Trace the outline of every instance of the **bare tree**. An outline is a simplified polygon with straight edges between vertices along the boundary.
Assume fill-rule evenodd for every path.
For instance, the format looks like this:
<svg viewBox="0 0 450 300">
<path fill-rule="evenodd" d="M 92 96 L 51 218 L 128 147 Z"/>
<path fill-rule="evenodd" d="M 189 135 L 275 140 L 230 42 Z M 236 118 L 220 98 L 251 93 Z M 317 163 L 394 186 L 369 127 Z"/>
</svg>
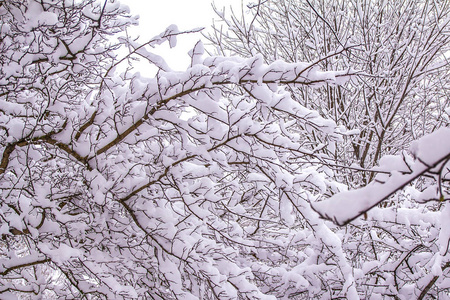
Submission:
<svg viewBox="0 0 450 300">
<path fill-rule="evenodd" d="M 450 8 L 448 1 L 379 1 L 297 0 L 275 1 L 267 0 L 248 5 L 250 13 L 239 14 L 216 9 L 222 21 L 216 23 L 211 34 L 207 35 L 217 53 L 250 57 L 260 52 L 266 63 L 282 60 L 290 62 L 313 61 L 326 70 L 353 68 L 362 72 L 345 85 L 325 86 L 315 90 L 306 86 L 288 87 L 293 99 L 345 128 L 344 142 L 333 147 L 324 147 L 319 151 L 332 160 L 326 165 L 335 172 L 333 178 L 351 188 L 363 188 L 336 193 L 330 190 L 320 194 L 312 206 L 323 217 L 345 226 L 332 229 L 340 236 L 343 252 L 355 274 L 358 293 L 362 298 L 405 298 L 445 297 L 448 290 L 448 249 L 449 237 L 447 233 L 448 201 L 448 131 L 438 129 L 449 125 L 448 66 Z M 424 135 L 422 153 L 408 152 L 411 142 Z M 312 141 L 321 141 L 312 133 L 304 138 Z"/>
<path fill-rule="evenodd" d="M 444 109 L 449 106 L 448 93 L 448 75 L 449 65 L 446 57 L 450 47 L 450 5 L 448 1 L 429 1 L 423 0 L 387 1 L 295 0 L 272 1 L 268 0 L 250 6 L 251 18 L 244 14 L 245 18 L 217 11 L 222 20 L 208 37 L 220 54 L 240 55 L 246 57 L 261 53 L 267 63 L 280 59 L 290 62 L 303 61 L 317 61 L 319 66 L 327 70 L 344 69 L 350 67 L 363 72 L 358 79 L 345 86 L 325 86 L 319 90 L 306 87 L 291 88 L 293 97 L 307 107 L 319 111 L 323 117 L 332 119 L 338 124 L 355 133 L 332 153 L 336 160 L 345 165 L 355 163 L 363 169 L 375 166 L 382 154 L 398 154 L 402 150 L 407 149 L 410 142 L 449 123 L 449 116 Z M 347 176 L 346 183 L 355 186 L 366 184 L 373 179 L 373 173 L 362 173 L 363 177 Z"/>
</svg>

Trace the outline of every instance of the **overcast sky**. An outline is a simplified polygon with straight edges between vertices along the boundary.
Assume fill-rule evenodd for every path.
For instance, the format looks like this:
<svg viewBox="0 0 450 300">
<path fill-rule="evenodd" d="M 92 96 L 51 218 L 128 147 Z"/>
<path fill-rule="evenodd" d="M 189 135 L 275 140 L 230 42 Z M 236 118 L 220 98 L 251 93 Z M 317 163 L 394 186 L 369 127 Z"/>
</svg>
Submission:
<svg viewBox="0 0 450 300">
<path fill-rule="evenodd" d="M 200 27 L 210 27 L 215 17 L 211 4 L 212 0 L 121 0 L 121 2 L 129 6 L 132 14 L 140 15 L 139 27 L 133 29 L 132 34 L 138 34 L 144 39 L 148 39 L 164 31 L 170 24 L 176 24 L 180 30 L 187 30 Z M 170 49 L 166 45 L 155 51 L 158 54 L 163 56 L 171 68 L 175 70 L 185 70 L 190 61 L 187 53 L 202 36 L 199 34 L 190 34 L 178 39 L 177 47 Z M 216 7 L 221 8 L 226 7 L 228 12 L 231 5 L 235 11 L 241 11 L 241 0 L 215 0 Z"/>
</svg>

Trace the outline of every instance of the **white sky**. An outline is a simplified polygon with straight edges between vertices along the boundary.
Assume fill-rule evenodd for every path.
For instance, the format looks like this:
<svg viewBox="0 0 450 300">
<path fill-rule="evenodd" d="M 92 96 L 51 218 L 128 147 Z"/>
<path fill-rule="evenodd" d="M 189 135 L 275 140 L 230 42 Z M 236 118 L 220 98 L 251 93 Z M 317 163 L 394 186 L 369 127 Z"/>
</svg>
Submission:
<svg viewBox="0 0 450 300">
<path fill-rule="evenodd" d="M 133 15 L 140 15 L 139 26 L 132 29 L 131 34 L 141 36 L 141 43 L 162 32 L 171 24 L 176 24 L 180 31 L 193 29 L 200 27 L 206 27 L 205 30 L 211 26 L 216 16 L 211 6 L 212 0 L 120 0 L 120 2 L 129 6 Z M 187 52 L 194 47 L 195 43 L 201 38 L 201 34 L 189 34 L 178 38 L 177 45 L 174 49 L 170 49 L 167 44 L 159 46 L 154 52 L 162 56 L 173 70 L 185 70 L 188 66 L 190 62 Z M 241 9 L 241 0 L 215 0 L 216 7 L 220 9 L 225 7 L 228 12 L 230 11 L 230 6 L 233 6 L 233 10 L 240 13 Z"/>
</svg>

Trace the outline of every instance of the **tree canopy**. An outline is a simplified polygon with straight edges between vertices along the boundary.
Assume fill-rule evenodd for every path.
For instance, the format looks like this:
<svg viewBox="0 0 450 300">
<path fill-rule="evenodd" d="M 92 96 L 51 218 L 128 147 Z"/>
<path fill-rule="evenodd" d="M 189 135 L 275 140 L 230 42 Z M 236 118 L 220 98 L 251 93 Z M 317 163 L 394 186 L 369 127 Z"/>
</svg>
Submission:
<svg viewBox="0 0 450 300">
<path fill-rule="evenodd" d="M 261 1 L 248 7 L 251 17 L 241 19 L 220 12 L 226 31 L 216 28 L 209 37 L 218 53 L 209 55 L 200 41 L 189 53 L 192 65 L 183 72 L 173 71 L 152 49 L 165 42 L 174 47 L 181 32 L 174 25 L 143 44 L 127 34 L 126 27 L 138 24 L 126 6 L 112 0 L 0 0 L 0 297 L 27 299 L 359 299 L 444 297 L 449 291 L 449 221 L 450 143 L 447 72 L 450 8 L 446 1 L 406 1 L 403 6 L 392 0 L 376 6 L 353 1 Z M 153 78 L 143 77 L 134 66 L 145 61 L 158 69 Z"/>
</svg>

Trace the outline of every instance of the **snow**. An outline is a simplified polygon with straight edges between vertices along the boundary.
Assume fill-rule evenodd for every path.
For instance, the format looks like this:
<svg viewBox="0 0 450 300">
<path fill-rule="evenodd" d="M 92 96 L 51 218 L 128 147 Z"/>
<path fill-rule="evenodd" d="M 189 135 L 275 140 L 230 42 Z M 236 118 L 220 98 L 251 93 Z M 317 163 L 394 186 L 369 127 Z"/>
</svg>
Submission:
<svg viewBox="0 0 450 300">
<path fill-rule="evenodd" d="M 438 129 L 432 133 L 412 142 L 410 150 L 414 157 L 427 165 L 431 166 L 435 164 L 437 160 L 444 157 L 449 154 L 450 144 L 450 128 L 443 127 Z"/>
<path fill-rule="evenodd" d="M 58 23 L 58 17 L 56 14 L 49 11 L 44 11 L 40 3 L 35 1 L 30 1 L 27 11 L 25 15 L 26 23 L 22 24 L 24 30 L 29 31 L 39 26 L 49 26 L 54 25 Z"/>
<path fill-rule="evenodd" d="M 441 227 L 440 229 L 438 243 L 439 241 L 439 252 L 441 256 L 445 256 L 448 252 L 450 248 L 450 206 L 448 202 L 446 202 L 444 208 L 441 213 L 440 219 L 441 223 Z"/>
<path fill-rule="evenodd" d="M 168 39 L 170 47 L 171 48 L 175 47 L 177 44 L 177 40 L 176 36 L 179 32 L 178 28 L 175 24 L 171 24 L 173 25 L 168 26 L 164 35 L 168 37 Z"/>
<path fill-rule="evenodd" d="M 82 252 L 78 249 L 72 248 L 71 246 L 61 243 L 58 247 L 58 249 L 51 249 L 48 245 L 44 244 L 40 246 L 40 250 L 45 254 L 51 258 L 55 263 L 61 264 L 74 257 L 74 258 L 78 258 L 82 256 Z"/>
<path fill-rule="evenodd" d="M 201 64 L 203 60 L 202 61 L 202 57 L 204 53 L 204 47 L 202 42 L 200 41 L 198 41 L 195 45 L 193 49 L 188 52 L 188 54 L 191 58 L 191 67 L 195 66 L 193 65 Z"/>
</svg>

